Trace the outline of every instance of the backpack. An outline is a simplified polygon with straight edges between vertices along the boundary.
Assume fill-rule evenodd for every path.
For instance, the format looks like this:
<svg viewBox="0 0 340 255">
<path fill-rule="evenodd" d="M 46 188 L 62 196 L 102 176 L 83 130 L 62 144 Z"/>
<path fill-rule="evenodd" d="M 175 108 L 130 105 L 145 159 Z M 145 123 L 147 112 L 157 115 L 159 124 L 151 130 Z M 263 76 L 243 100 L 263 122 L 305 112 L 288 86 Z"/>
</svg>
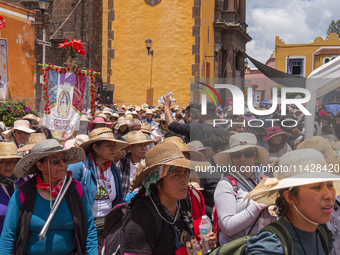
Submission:
<svg viewBox="0 0 340 255">
<path fill-rule="evenodd" d="M 117 205 L 106 215 L 104 225 L 104 230 L 105 250 L 104 255 L 118 255 L 122 253 L 122 250 L 120 246 L 123 242 L 124 230 L 125 226 L 129 220 L 130 214 L 124 219 L 123 218 L 126 213 L 126 207 L 128 203 L 123 203 Z M 140 202 L 144 204 L 151 212 L 156 221 L 157 237 L 159 237 L 162 230 L 162 226 L 163 222 L 161 218 L 158 214 L 154 206 L 149 198 L 145 199 L 140 199 L 136 200 L 136 203 Z"/>
<path fill-rule="evenodd" d="M 264 231 L 269 231 L 275 234 L 280 240 L 282 244 L 282 247 L 284 251 L 284 255 L 293 255 L 294 251 L 293 242 L 289 232 L 281 222 L 277 221 L 272 223 L 261 229 L 260 233 Z M 210 255 L 245 255 L 246 247 L 247 247 L 247 243 L 250 237 L 254 236 L 257 234 L 252 234 L 240 238 L 225 244 L 222 246 L 217 248 L 210 253 Z M 324 227 L 318 224 L 317 232 L 321 238 L 322 245 L 326 253 L 329 254 L 329 240 L 326 231 Z"/>
</svg>

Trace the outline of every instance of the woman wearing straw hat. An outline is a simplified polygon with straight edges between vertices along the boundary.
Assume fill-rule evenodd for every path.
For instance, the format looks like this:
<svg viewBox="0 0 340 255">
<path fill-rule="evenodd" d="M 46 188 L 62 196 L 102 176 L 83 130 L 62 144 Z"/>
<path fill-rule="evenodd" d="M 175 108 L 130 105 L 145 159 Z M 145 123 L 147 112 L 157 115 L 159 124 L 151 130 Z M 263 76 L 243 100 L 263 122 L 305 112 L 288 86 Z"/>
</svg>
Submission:
<svg viewBox="0 0 340 255">
<path fill-rule="evenodd" d="M 278 222 L 281 227 L 287 230 L 292 241 L 293 245 L 293 254 L 312 255 L 328 254 L 331 243 L 328 247 L 329 237 L 329 231 L 319 224 L 325 224 L 330 220 L 336 196 L 340 194 L 340 189 L 339 176 L 330 172 L 324 157 L 320 152 L 314 149 L 302 149 L 287 153 L 281 157 L 278 166 L 279 171 L 274 173 L 277 178 L 263 179 L 255 189 L 248 194 L 247 198 L 257 201 L 259 203 L 272 204 L 276 204 L 280 218 Z M 273 232 L 265 231 L 249 239 L 247 246 L 246 254 L 283 254 L 284 251 L 280 240 Z M 310 171 L 314 168 L 323 170 L 321 171 Z"/>
<path fill-rule="evenodd" d="M 142 185 L 142 187 L 137 195 L 131 201 L 128 206 L 127 211 L 128 216 L 124 224 L 123 237 L 121 244 L 121 251 L 133 254 L 174 254 L 178 250 L 185 250 L 185 241 L 187 237 L 194 236 L 192 215 L 191 217 L 190 201 L 187 197 L 188 184 L 190 177 L 190 169 L 197 165 L 208 165 L 204 162 L 197 162 L 186 159 L 177 145 L 169 143 L 155 146 L 146 153 L 145 162 L 145 168 L 142 163 L 137 170 L 130 188 L 131 191 Z M 209 233 L 209 240 L 210 248 L 215 246 L 215 237 L 213 233 Z"/>
<path fill-rule="evenodd" d="M 271 216 L 266 208 L 268 205 L 251 202 L 247 208 L 243 201 L 246 196 L 261 180 L 261 172 L 257 164 L 266 165 L 269 159 L 269 155 L 267 150 L 257 145 L 257 140 L 254 134 L 248 133 L 233 134 L 229 139 L 230 149 L 216 154 L 214 158 L 216 165 L 226 169 L 230 169 L 228 175 L 221 179 L 217 185 L 214 195 L 214 199 L 218 221 L 218 225 L 221 230 L 219 240 L 221 245 L 251 233 L 256 233 L 262 228 L 264 223 L 268 224 L 276 219 Z M 215 228 L 217 227 L 214 222 Z"/>
<path fill-rule="evenodd" d="M 126 121 L 125 117 L 119 117 L 117 122 L 114 128 L 114 130 L 112 129 L 113 133 L 114 131 L 114 136 L 123 136 L 129 132 L 128 126 L 128 122 Z"/>
<path fill-rule="evenodd" d="M 103 232 L 104 220 L 107 213 L 116 205 L 123 202 L 122 184 L 118 169 L 113 162 L 114 158 L 115 149 L 122 149 L 128 145 L 127 143 L 114 139 L 111 129 L 103 127 L 103 128 L 94 129 L 90 134 L 90 140 L 79 145 L 79 147 L 83 148 L 87 154 L 84 160 L 75 164 L 69 165 L 68 169 L 72 171 L 75 178 L 80 181 L 89 199 L 90 206 L 96 223 L 99 246 L 98 252 L 100 254 L 103 243 Z"/>
<path fill-rule="evenodd" d="M 30 124 L 28 120 L 18 120 L 14 122 L 14 124 L 13 128 L 2 133 L 4 138 L 7 139 L 4 141 L 9 142 L 13 142 L 16 144 L 17 148 L 20 148 L 28 144 L 29 135 L 32 133 L 36 132 L 36 131 L 30 128 Z"/>
<path fill-rule="evenodd" d="M 67 172 L 67 164 L 77 162 L 85 158 L 85 154 L 83 149 L 74 147 L 67 150 L 63 149 L 57 140 L 53 139 L 49 139 L 38 143 L 32 148 L 31 153 L 27 155 L 18 162 L 14 169 L 14 174 L 19 178 L 34 174 L 35 176 L 23 184 L 14 193 L 9 203 L 2 234 L 0 240 L 1 254 L 18 254 L 22 255 L 29 254 L 97 254 L 97 242 L 96 231 L 91 211 L 86 194 L 84 193 L 80 183 L 72 178 Z M 46 220 L 55 213 L 50 223 Z M 47 226 L 47 231 L 41 230 Z"/>
<path fill-rule="evenodd" d="M 145 112 L 146 117 L 142 120 L 142 123 L 148 123 L 150 126 L 152 131 L 153 130 L 157 128 L 157 123 L 155 122 L 154 115 L 153 111 L 150 109 L 146 109 Z"/>
<path fill-rule="evenodd" d="M 168 127 L 168 125 L 165 119 L 165 115 L 163 113 L 158 120 L 157 118 L 155 121 L 160 124 L 159 125 L 156 129 L 152 131 L 152 133 L 156 139 L 156 143 L 158 143 L 162 142 L 165 137 L 165 133 L 169 130 Z"/>
<path fill-rule="evenodd" d="M 14 175 L 13 171 L 16 164 L 22 157 L 17 155 L 17 148 L 14 143 L 0 143 L 0 149 L 1 153 L 0 158 L 0 186 L 1 184 L 0 191 L 0 236 L 1 234 L 5 217 L 9 201 L 15 189 L 23 182 L 23 178 L 18 180 Z"/>
</svg>

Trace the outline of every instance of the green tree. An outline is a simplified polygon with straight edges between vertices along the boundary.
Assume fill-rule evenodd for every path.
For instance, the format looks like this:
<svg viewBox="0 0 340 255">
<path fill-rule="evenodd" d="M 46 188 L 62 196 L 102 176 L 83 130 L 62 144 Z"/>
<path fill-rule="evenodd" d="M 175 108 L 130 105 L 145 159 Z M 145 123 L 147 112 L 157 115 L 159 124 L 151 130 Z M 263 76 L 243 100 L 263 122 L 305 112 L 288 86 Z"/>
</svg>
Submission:
<svg viewBox="0 0 340 255">
<path fill-rule="evenodd" d="M 328 40 L 328 38 L 331 33 L 336 33 L 340 38 L 340 20 L 336 21 L 336 22 L 333 20 L 332 20 L 327 31 L 326 39 L 327 38 Z"/>
</svg>

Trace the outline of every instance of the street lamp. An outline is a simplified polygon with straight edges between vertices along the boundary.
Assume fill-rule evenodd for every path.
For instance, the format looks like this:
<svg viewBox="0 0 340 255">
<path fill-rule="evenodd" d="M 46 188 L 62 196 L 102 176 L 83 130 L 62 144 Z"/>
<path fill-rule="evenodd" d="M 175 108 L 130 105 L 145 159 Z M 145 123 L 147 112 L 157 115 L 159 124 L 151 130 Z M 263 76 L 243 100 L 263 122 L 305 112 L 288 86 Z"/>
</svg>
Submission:
<svg viewBox="0 0 340 255">
<path fill-rule="evenodd" d="M 205 56 L 205 58 L 208 57 L 215 57 L 213 58 L 217 57 L 218 53 L 220 49 L 221 48 L 219 44 L 215 44 L 214 47 L 214 51 L 215 55 L 213 56 Z"/>
<path fill-rule="evenodd" d="M 145 42 L 147 50 L 148 50 L 148 55 L 154 56 L 153 55 L 153 50 L 150 51 L 152 43 L 153 43 L 151 39 L 149 37 Z"/>
<path fill-rule="evenodd" d="M 45 11 L 48 9 L 49 5 L 49 1 L 47 0 L 29 0 L 27 1 L 23 1 L 22 4 L 26 7 L 24 8 L 35 9 L 39 9 L 41 11 L 41 15 L 43 16 Z M 38 16 L 38 14 L 36 14 L 32 16 Z M 27 15 L 30 16 L 32 15 Z"/>
</svg>

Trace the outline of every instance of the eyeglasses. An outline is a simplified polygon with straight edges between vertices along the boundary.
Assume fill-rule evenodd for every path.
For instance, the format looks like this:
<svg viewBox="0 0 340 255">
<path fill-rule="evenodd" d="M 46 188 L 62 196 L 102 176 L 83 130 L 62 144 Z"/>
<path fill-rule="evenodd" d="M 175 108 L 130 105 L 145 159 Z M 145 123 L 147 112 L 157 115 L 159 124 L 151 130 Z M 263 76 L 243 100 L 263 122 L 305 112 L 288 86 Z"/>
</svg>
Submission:
<svg viewBox="0 0 340 255">
<path fill-rule="evenodd" d="M 24 134 L 25 135 L 29 135 L 29 133 L 23 131 L 17 130 L 14 131 L 19 135 Z"/>
<path fill-rule="evenodd" d="M 69 158 L 65 156 L 61 156 L 63 157 L 56 157 L 50 160 L 50 162 L 54 165 L 59 165 L 61 162 L 62 161 L 67 164 L 69 162 Z"/>
<path fill-rule="evenodd" d="M 244 155 L 244 157 L 248 159 L 254 157 L 255 155 L 255 151 L 253 150 L 247 150 L 242 153 L 243 152 L 236 152 L 231 154 L 231 158 L 238 159 L 239 159 L 243 156 L 242 155 Z"/>
</svg>

